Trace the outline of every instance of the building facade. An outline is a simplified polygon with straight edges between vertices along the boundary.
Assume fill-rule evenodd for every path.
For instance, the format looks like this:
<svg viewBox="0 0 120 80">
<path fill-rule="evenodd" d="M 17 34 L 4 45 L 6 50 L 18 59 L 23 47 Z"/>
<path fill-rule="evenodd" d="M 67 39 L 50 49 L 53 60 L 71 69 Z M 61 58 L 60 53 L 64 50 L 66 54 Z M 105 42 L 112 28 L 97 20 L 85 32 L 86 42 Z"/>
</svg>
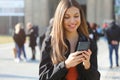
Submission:
<svg viewBox="0 0 120 80">
<path fill-rule="evenodd" d="M 27 22 L 31 22 L 32 24 L 40 26 L 39 27 L 39 31 L 41 36 L 45 31 L 46 29 L 49 24 L 49 20 L 54 16 L 55 10 L 60 0 L 34 0 L 36 1 L 32 0 L 16 0 L 16 1 L 20 1 L 24 1 L 24 15 L 22 16 L 0 16 L 1 17 L 0 20 L 1 25 L 0 26 L 0 34 L 10 34 L 11 30 L 13 27 L 17 22 L 21 22 L 25 23 L 26 26 Z M 118 21 L 120 17 L 119 16 L 115 16 L 114 7 L 115 2 L 114 1 L 116 0 L 77 0 L 81 5 L 82 9 L 83 8 L 87 21 L 92 22 L 94 22 L 98 24 L 98 25 L 102 25 L 105 21 L 113 20 L 115 17 Z M 10 1 L 15 1 L 13 0 Z"/>
<path fill-rule="evenodd" d="M 34 24 L 35 24 L 39 25 L 40 29 L 40 31 L 41 35 L 43 31 L 44 33 L 46 26 L 48 26 L 49 21 L 51 17 L 53 17 L 55 9 L 59 1 L 60 0 L 35 0 L 37 1 L 29 0 L 25 0 L 25 22 L 29 22 L 29 21 L 33 23 Z M 84 10 L 86 17 L 87 21 L 92 22 L 94 22 L 98 24 L 99 25 L 101 25 L 105 22 L 103 21 L 112 20 L 114 19 L 114 0 L 78 0 L 78 1 L 81 5 Z"/>
<path fill-rule="evenodd" d="M 24 22 L 24 0 L 0 0 L 0 35 L 6 35 L 7 34 L 8 35 L 12 33 L 15 25 L 16 24 L 19 22 L 25 23 Z"/>
</svg>

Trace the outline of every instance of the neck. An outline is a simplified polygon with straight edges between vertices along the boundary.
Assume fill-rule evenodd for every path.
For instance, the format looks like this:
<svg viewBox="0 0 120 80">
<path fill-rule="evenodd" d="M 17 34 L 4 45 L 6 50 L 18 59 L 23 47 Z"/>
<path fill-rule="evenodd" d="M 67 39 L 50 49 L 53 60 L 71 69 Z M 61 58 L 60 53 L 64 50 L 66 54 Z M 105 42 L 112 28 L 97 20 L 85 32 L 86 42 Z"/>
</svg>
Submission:
<svg viewBox="0 0 120 80">
<path fill-rule="evenodd" d="M 75 50 L 76 44 L 77 46 L 78 36 L 79 38 L 78 32 L 73 32 L 75 33 L 67 33 L 66 35 L 67 39 L 70 43 L 70 52 L 74 52 Z"/>
<path fill-rule="evenodd" d="M 66 37 L 69 41 L 78 39 L 78 35 L 79 37 L 77 30 L 76 32 L 68 33 L 66 33 Z"/>
</svg>

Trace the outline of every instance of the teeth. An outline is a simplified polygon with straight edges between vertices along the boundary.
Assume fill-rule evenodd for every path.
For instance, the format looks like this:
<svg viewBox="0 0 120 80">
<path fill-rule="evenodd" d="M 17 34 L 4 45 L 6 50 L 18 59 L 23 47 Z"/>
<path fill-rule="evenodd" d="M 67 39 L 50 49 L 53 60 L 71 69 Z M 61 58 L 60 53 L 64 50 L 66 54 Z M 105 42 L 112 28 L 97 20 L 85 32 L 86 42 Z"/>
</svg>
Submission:
<svg viewBox="0 0 120 80">
<path fill-rule="evenodd" d="M 75 25 L 71 25 L 71 27 L 75 27 Z"/>
</svg>

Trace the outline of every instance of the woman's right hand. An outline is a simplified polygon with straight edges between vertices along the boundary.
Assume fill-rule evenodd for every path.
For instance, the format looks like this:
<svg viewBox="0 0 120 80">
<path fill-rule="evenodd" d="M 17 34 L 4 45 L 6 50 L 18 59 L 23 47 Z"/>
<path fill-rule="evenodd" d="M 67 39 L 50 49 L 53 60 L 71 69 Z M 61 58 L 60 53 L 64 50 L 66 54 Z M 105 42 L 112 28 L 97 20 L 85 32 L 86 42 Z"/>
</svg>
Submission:
<svg viewBox="0 0 120 80">
<path fill-rule="evenodd" d="M 73 53 L 70 53 L 69 57 L 65 60 L 65 65 L 67 69 L 72 68 L 70 67 L 74 67 L 82 62 L 83 55 L 80 55 L 84 52 L 82 51 L 77 51 Z"/>
</svg>

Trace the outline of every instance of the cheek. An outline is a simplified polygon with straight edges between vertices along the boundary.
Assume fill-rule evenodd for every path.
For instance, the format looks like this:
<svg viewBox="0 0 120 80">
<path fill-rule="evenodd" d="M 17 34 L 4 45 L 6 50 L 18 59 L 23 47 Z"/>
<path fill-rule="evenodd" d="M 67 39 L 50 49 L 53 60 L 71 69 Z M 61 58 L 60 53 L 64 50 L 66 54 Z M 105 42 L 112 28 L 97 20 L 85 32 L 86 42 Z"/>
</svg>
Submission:
<svg viewBox="0 0 120 80">
<path fill-rule="evenodd" d="M 68 25 L 69 21 L 68 20 L 64 20 L 63 25 L 65 27 Z"/>
<path fill-rule="evenodd" d="M 80 19 L 76 19 L 77 25 L 78 26 L 80 26 L 81 22 L 81 20 Z"/>
</svg>

